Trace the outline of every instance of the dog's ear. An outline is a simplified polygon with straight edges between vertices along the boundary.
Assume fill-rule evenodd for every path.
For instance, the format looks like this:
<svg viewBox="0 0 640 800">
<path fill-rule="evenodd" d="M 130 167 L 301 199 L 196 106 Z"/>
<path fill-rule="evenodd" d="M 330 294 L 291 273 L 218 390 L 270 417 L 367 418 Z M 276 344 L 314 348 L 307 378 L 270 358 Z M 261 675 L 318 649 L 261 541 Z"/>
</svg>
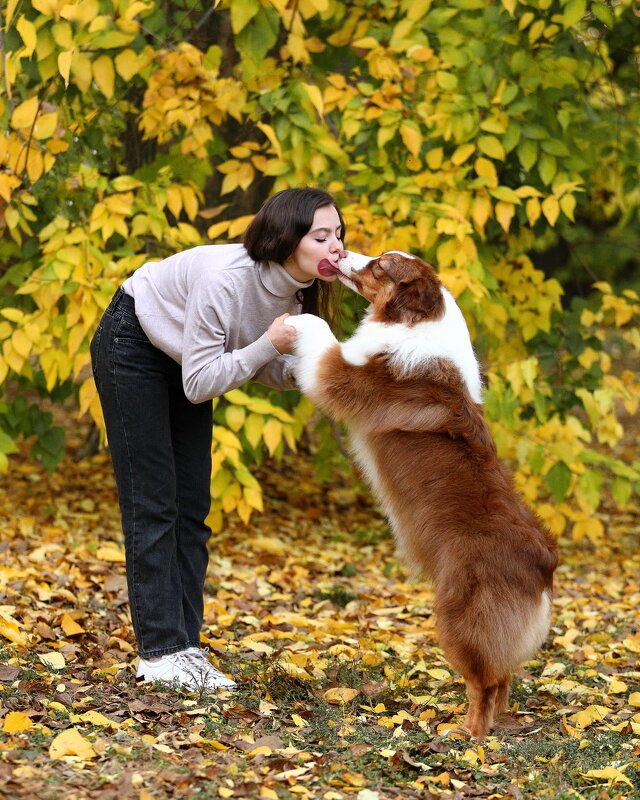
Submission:
<svg viewBox="0 0 640 800">
<path fill-rule="evenodd" d="M 400 254 L 386 254 L 379 259 L 378 265 L 396 285 L 395 291 L 386 304 L 385 313 L 390 321 L 413 324 L 419 321 L 438 319 L 444 314 L 444 300 L 441 289 L 441 284 L 432 266 L 416 258 L 409 258 Z"/>
<path fill-rule="evenodd" d="M 423 263 L 418 259 L 405 256 L 399 253 L 389 253 L 381 256 L 373 266 L 373 273 L 375 277 L 381 277 L 382 273 L 386 274 L 396 285 L 404 283 L 408 283 L 420 277 L 422 271 L 420 267 Z"/>
</svg>

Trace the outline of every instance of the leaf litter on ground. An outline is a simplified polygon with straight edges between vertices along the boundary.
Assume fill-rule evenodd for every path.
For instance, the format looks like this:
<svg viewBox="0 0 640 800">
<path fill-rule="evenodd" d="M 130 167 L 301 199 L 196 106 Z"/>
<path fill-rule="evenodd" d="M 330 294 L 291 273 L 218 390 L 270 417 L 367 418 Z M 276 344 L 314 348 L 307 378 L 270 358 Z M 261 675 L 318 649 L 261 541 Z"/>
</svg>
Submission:
<svg viewBox="0 0 640 800">
<path fill-rule="evenodd" d="M 135 648 L 128 613 L 123 547 L 114 485 L 107 454 L 101 453 L 77 463 L 69 457 L 55 474 L 48 473 L 22 455 L 16 455 L 11 473 L 0 477 L 4 497 L 0 513 L 0 797 L 80 800 L 247 797 L 388 800 L 395 798 L 630 798 L 640 796 L 640 600 L 639 509 L 631 508 L 607 518 L 608 544 L 599 547 L 562 545 L 552 630 L 545 646 L 514 680 L 510 715 L 482 744 L 446 732 L 460 722 L 465 710 L 464 686 L 438 649 L 430 586 L 411 577 L 395 550 L 386 524 L 369 493 L 346 475 L 319 485 L 309 457 L 290 456 L 262 471 L 266 509 L 246 526 L 232 519 L 212 541 L 202 638 L 217 666 L 237 678 L 239 691 L 215 695 L 178 693 L 166 686 L 135 683 Z"/>
</svg>

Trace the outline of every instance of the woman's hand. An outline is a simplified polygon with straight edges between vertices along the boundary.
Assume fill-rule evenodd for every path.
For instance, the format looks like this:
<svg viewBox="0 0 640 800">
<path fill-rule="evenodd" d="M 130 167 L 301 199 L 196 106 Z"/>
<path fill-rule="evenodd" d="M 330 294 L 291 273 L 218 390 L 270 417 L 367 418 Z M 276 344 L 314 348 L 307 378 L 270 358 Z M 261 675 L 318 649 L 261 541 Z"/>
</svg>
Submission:
<svg viewBox="0 0 640 800">
<path fill-rule="evenodd" d="M 275 348 L 282 354 L 291 353 L 295 342 L 296 334 L 296 329 L 290 325 L 285 324 L 285 320 L 292 315 L 285 313 L 275 319 L 267 330 L 267 334 Z"/>
</svg>

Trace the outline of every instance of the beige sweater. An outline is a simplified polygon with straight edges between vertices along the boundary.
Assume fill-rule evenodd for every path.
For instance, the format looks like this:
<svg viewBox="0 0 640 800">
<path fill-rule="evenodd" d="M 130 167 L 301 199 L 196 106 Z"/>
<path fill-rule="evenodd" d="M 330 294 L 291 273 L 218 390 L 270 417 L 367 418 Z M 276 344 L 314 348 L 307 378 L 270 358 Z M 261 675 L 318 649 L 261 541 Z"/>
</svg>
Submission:
<svg viewBox="0 0 640 800">
<path fill-rule="evenodd" d="M 242 244 L 199 246 L 159 261 L 144 263 L 123 285 L 124 291 L 135 299 L 136 314 L 143 329 L 154 345 L 182 365 L 184 392 L 191 402 L 198 403 L 233 389 L 251 378 L 274 388 L 285 389 L 295 387 L 292 371 L 294 356 L 279 354 L 265 332 L 275 318 L 285 313 L 298 314 L 302 310 L 295 293 L 313 282 L 301 283 L 293 279 L 281 265 L 275 263 L 259 264 L 253 261 Z"/>
</svg>

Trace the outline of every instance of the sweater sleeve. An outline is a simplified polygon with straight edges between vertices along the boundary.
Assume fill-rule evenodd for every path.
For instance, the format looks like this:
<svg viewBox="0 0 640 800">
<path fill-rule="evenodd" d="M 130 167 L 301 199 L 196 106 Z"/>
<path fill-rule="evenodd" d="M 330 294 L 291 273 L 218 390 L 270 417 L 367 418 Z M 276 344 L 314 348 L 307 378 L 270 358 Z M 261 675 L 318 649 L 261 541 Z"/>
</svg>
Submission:
<svg viewBox="0 0 640 800">
<path fill-rule="evenodd" d="M 187 398 L 194 403 L 202 402 L 227 392 L 255 376 L 258 371 L 280 356 L 266 332 L 248 346 L 229 352 L 225 351 L 226 336 L 223 320 L 228 320 L 233 312 L 233 303 L 226 284 L 209 279 L 206 283 L 200 282 L 191 289 L 186 305 L 182 357 L 183 387 Z"/>
<path fill-rule="evenodd" d="M 254 380 L 270 387 L 281 390 L 296 389 L 297 385 L 294 374 L 294 366 L 297 359 L 294 355 L 284 354 L 271 361 L 258 371 L 254 376 Z"/>
</svg>

